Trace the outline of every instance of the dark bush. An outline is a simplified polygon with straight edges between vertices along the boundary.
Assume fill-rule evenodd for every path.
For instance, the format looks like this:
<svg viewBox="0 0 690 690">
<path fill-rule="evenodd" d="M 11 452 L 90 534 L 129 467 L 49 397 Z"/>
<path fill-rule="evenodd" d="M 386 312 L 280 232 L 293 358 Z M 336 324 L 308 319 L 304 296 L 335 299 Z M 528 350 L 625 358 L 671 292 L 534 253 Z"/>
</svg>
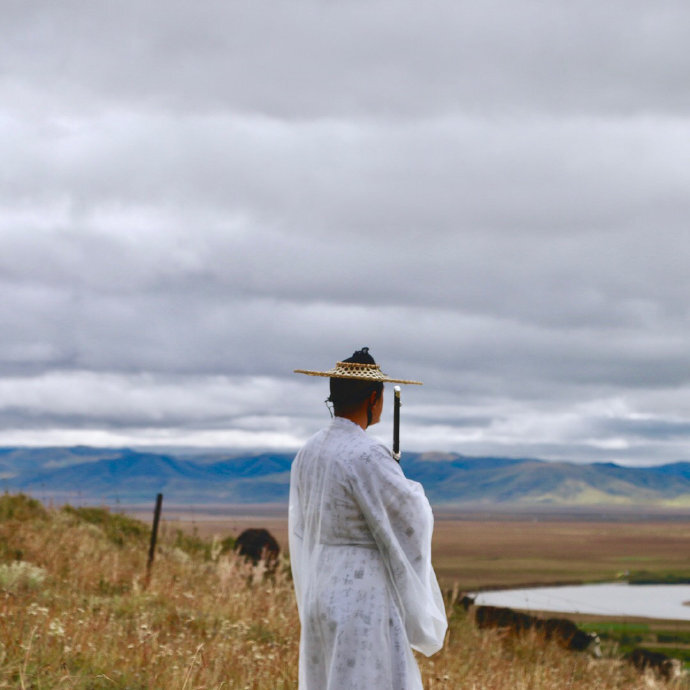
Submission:
<svg viewBox="0 0 690 690">
<path fill-rule="evenodd" d="M 22 493 L 12 495 L 6 492 L 0 498 L 0 521 L 14 520 L 25 521 L 40 519 L 42 520 L 47 518 L 48 514 L 40 502 Z"/>
</svg>

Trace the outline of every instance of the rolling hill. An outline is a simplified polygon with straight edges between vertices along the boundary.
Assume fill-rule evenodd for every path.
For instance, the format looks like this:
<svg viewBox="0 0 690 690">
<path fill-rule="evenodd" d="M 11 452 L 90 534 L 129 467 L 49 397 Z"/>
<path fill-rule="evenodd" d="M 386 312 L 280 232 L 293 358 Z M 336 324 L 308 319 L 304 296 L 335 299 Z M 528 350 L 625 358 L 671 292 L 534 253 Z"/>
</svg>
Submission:
<svg viewBox="0 0 690 690">
<path fill-rule="evenodd" d="M 67 500 L 75 496 L 108 502 L 133 503 L 150 501 L 155 492 L 163 492 L 167 499 L 182 503 L 279 503 L 287 500 L 292 453 L 270 453 L 236 456 L 203 452 L 178 454 L 147 452 L 128 449 L 97 449 L 77 447 L 73 448 L 0 448 L 3 476 L 0 486 L 58 500 Z M 431 501 L 436 505 L 497 504 L 536 506 L 629 505 L 690 506 L 690 462 L 681 462 L 653 467 L 633 468 L 607 463 L 585 464 L 499 457 L 468 457 L 457 454 L 405 453 L 401 464 L 407 476 L 422 483 Z"/>
</svg>

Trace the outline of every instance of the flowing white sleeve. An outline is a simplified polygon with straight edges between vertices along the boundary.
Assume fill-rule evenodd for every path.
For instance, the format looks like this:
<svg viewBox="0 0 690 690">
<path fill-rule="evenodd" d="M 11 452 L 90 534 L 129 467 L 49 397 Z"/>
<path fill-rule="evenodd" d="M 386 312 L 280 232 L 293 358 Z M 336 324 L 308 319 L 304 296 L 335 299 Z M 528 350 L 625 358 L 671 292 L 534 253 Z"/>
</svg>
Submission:
<svg viewBox="0 0 690 690">
<path fill-rule="evenodd" d="M 299 492 L 298 482 L 295 476 L 296 470 L 294 464 L 291 475 L 289 497 L 288 530 L 290 560 L 296 599 L 300 617 L 302 617 L 302 600 L 304 573 L 304 528 L 302 510 Z"/>
<path fill-rule="evenodd" d="M 433 529 L 433 514 L 421 485 L 404 477 L 402 470 L 383 446 L 374 446 L 355 467 L 352 478 L 352 492 L 363 513 L 385 562 L 410 644 L 413 648 L 428 656 L 436 652 L 442 647 L 447 626 L 444 603 L 431 562 L 431 541 Z"/>
</svg>

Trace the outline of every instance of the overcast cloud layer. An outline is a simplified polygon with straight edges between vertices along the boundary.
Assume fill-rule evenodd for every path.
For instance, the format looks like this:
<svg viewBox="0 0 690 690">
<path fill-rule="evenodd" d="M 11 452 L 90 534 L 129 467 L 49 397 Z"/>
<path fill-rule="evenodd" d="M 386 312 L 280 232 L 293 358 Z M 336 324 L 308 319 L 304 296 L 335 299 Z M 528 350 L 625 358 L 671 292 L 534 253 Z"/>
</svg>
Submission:
<svg viewBox="0 0 690 690">
<path fill-rule="evenodd" d="M 3 3 L 0 44 L 0 444 L 188 445 L 230 448 L 295 448 L 326 421 L 327 380 L 292 375 L 293 368 L 327 368 L 366 344 L 387 373 L 425 381 L 404 391 L 403 446 L 408 449 L 650 464 L 690 458 L 690 230 L 690 6 L 684 2 L 368 2 L 76 2 L 9 2 Z M 372 433 L 389 440 L 391 413 Z"/>
</svg>

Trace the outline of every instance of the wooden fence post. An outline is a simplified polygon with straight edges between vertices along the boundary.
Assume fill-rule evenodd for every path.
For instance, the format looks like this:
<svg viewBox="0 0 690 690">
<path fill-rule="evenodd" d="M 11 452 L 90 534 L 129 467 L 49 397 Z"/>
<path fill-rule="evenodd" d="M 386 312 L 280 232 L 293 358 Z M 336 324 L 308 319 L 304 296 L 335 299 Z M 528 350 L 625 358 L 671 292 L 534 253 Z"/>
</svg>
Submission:
<svg viewBox="0 0 690 690">
<path fill-rule="evenodd" d="M 145 583 L 145 588 L 148 588 L 150 581 L 151 573 L 154 557 L 159 523 L 162 505 L 163 495 L 162 493 L 158 493 L 154 513 L 154 517 L 151 535 L 150 546 L 148 556 Z"/>
</svg>

